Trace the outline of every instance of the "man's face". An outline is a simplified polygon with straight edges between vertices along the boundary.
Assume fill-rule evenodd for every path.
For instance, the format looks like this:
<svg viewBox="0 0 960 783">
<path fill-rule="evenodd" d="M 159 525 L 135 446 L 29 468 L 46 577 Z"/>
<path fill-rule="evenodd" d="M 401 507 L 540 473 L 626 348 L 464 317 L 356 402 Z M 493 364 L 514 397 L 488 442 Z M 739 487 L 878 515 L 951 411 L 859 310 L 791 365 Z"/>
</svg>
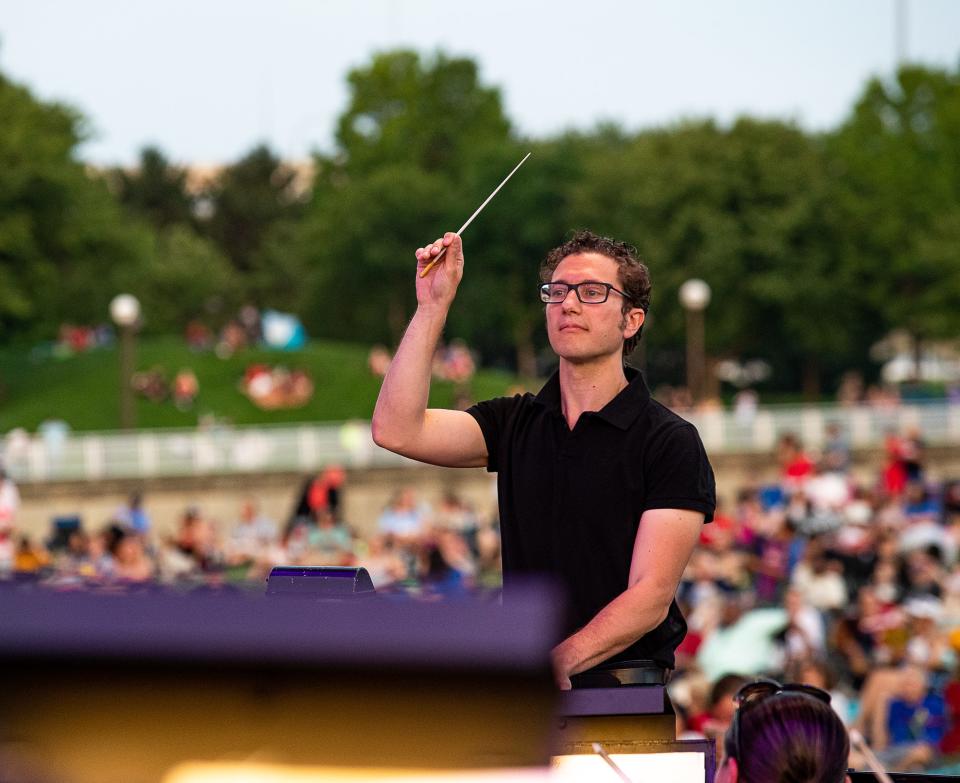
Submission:
<svg viewBox="0 0 960 783">
<path fill-rule="evenodd" d="M 584 304 L 580 302 L 575 291 L 571 289 L 563 303 L 546 304 L 546 321 L 549 340 L 555 353 L 563 359 L 575 363 L 584 363 L 614 354 L 620 357 L 624 339 L 634 334 L 643 322 L 644 312 L 637 308 L 630 309 L 626 315 L 622 314 L 623 297 L 614 291 L 610 292 L 606 302 L 595 304 Z M 607 257 L 593 252 L 566 256 L 554 270 L 551 281 L 573 284 L 589 281 L 608 283 L 622 290 L 617 262 Z"/>
</svg>

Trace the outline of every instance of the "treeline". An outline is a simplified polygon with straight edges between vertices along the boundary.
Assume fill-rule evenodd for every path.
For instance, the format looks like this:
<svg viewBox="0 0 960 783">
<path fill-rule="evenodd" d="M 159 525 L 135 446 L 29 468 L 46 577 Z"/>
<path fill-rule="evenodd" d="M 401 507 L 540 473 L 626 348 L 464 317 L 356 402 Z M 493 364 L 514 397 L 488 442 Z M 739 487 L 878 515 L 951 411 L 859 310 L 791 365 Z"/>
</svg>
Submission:
<svg viewBox="0 0 960 783">
<path fill-rule="evenodd" d="M 135 170 L 87 171 L 75 155 L 87 129 L 83 118 L 67 107 L 39 102 L 28 91 L 0 76 L 0 326 L 3 342 L 51 337 L 61 322 L 102 322 L 112 295 L 127 289 L 142 299 L 148 330 L 178 332 L 195 316 L 215 326 L 245 302 L 297 312 L 312 336 L 395 344 L 413 309 L 413 249 L 459 224 L 527 150 L 534 156 L 465 235 L 468 271 L 447 331 L 478 349 L 486 363 L 510 364 L 529 374 L 546 345 L 535 287 L 539 262 L 571 229 L 584 226 L 635 243 L 653 271 L 654 295 L 642 356 L 657 383 L 681 379 L 685 318 L 676 298 L 680 283 L 693 276 L 707 280 L 714 294 L 707 313 L 708 351 L 713 358 L 764 359 L 775 368 L 770 384 L 781 390 L 828 390 L 849 367 L 875 373 L 869 348 L 892 329 L 904 329 L 920 341 L 958 338 L 960 330 L 960 72 L 905 66 L 891 80 L 871 79 L 842 125 L 818 135 L 784 122 L 742 118 L 728 128 L 707 120 L 636 132 L 610 126 L 544 139 L 523 139 L 512 125 L 496 88 L 482 83 L 473 60 L 401 51 L 381 54 L 349 74 L 350 100 L 337 125 L 335 149 L 316 156 L 310 183 L 263 145 L 199 186 L 157 149 L 145 149 Z"/>
</svg>

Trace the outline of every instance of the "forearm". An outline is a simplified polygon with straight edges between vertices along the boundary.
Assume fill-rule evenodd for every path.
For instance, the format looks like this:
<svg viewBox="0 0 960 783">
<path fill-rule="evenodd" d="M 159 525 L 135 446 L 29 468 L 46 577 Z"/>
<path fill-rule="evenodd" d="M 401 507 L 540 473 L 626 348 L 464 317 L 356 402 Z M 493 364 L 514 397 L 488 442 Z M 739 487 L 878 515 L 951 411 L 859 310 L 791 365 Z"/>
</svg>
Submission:
<svg viewBox="0 0 960 783">
<path fill-rule="evenodd" d="M 657 590 L 641 580 L 618 596 L 606 606 L 585 626 L 558 645 L 553 652 L 554 661 L 558 672 L 566 676 L 582 672 L 623 651 L 666 619 L 673 596 Z"/>
<path fill-rule="evenodd" d="M 428 402 L 433 358 L 446 320 L 447 308 L 439 306 L 429 307 L 420 306 L 414 315 L 385 376 L 375 408 L 372 423 L 373 436 L 376 444 L 396 452 L 416 437 L 422 427 Z"/>
</svg>

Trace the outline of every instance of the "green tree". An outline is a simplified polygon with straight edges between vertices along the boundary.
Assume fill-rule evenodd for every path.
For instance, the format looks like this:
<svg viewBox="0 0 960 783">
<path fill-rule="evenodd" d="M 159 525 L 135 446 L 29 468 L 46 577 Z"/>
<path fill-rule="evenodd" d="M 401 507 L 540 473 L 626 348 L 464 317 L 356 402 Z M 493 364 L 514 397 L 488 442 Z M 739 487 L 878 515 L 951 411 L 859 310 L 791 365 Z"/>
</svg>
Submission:
<svg viewBox="0 0 960 783">
<path fill-rule="evenodd" d="M 107 173 L 107 180 L 118 201 L 133 214 L 143 218 L 157 230 L 163 230 L 175 225 L 192 225 L 194 221 L 194 200 L 188 189 L 186 169 L 172 165 L 157 147 L 146 147 L 141 152 L 138 165 L 134 169 L 114 168 Z"/>
<path fill-rule="evenodd" d="M 62 321 L 93 323 L 106 320 L 109 300 L 121 289 L 133 270 L 140 270 L 151 254 L 152 238 L 147 228 L 125 220 L 103 182 L 90 177 L 75 156 L 77 146 L 84 136 L 85 125 L 79 114 L 63 105 L 38 101 L 29 91 L 0 75 L 0 331 L 7 340 L 17 336 L 51 336 Z"/>
<path fill-rule="evenodd" d="M 271 287 L 271 256 L 263 252 L 272 231 L 281 231 L 284 224 L 300 218 L 305 197 L 296 169 L 282 162 L 267 146 L 260 145 L 221 173 L 202 198 L 209 215 L 203 223 L 203 232 L 212 239 L 228 259 L 240 277 L 241 287 L 245 295 L 258 299 Z"/>
<path fill-rule="evenodd" d="M 855 271 L 857 284 L 886 329 L 905 328 L 919 341 L 955 337 L 960 331 L 960 255 L 957 251 L 960 228 L 960 70 L 952 72 L 914 66 L 902 68 L 892 80 L 871 79 L 846 122 L 829 141 L 836 181 L 837 207 L 846 228 L 842 247 L 847 265 Z"/>
<path fill-rule="evenodd" d="M 648 330 L 649 359 L 660 372 L 678 381 L 684 335 L 684 314 L 676 296 L 683 281 L 694 276 L 708 281 L 714 293 L 707 315 L 709 352 L 716 357 L 776 359 L 784 371 L 802 367 L 810 391 L 819 385 L 820 358 L 825 352 L 839 361 L 855 349 L 846 326 L 853 314 L 841 307 L 845 286 L 831 250 L 833 226 L 829 212 L 829 191 L 823 154 L 816 141 L 791 125 L 742 119 L 727 131 L 708 121 L 641 133 L 632 138 L 594 147 L 586 164 L 587 175 L 572 197 L 570 221 L 634 243 L 650 266 L 655 287 Z"/>
<path fill-rule="evenodd" d="M 499 90 L 481 84 L 477 64 L 467 58 L 450 58 L 441 52 L 426 60 L 414 51 L 395 51 L 375 55 L 368 66 L 352 70 L 347 77 L 351 97 L 348 107 L 338 122 L 336 137 L 338 167 L 352 175 L 373 171 L 386 164 L 409 164 L 426 172 L 435 172 L 455 183 L 473 154 L 502 143 L 510 136 L 510 124 L 503 110 Z"/>
<path fill-rule="evenodd" d="M 326 198 L 307 223 L 301 241 L 307 260 L 305 321 L 311 333 L 344 339 L 390 343 L 397 342 L 415 305 L 413 251 L 451 222 L 445 211 L 447 189 L 443 179 L 409 166 L 393 165 L 355 179 Z"/>
<path fill-rule="evenodd" d="M 129 280 L 128 289 L 140 299 L 145 320 L 145 329 L 158 334 L 181 333 L 189 320 L 218 312 L 233 312 L 241 302 L 241 293 L 230 263 L 212 243 L 184 225 L 174 225 L 158 234 L 153 252 L 135 279 Z"/>
<path fill-rule="evenodd" d="M 474 62 L 438 55 L 426 60 L 411 51 L 377 54 L 369 66 L 353 70 L 348 77 L 351 93 L 350 103 L 338 125 L 337 148 L 332 156 L 317 158 L 318 173 L 307 220 L 297 242 L 306 276 L 305 316 L 312 333 L 396 343 L 414 307 L 413 250 L 447 230 L 456 229 L 509 168 L 486 171 L 479 190 L 476 161 L 489 158 L 492 150 L 511 145 L 509 124 L 503 112 L 498 91 L 482 85 Z"/>
</svg>

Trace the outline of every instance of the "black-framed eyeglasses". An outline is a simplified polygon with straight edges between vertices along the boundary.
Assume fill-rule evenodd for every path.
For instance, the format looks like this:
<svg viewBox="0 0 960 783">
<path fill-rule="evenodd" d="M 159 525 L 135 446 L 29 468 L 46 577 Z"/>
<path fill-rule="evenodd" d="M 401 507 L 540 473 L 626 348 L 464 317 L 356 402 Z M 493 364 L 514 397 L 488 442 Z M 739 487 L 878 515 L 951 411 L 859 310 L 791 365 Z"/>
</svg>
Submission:
<svg viewBox="0 0 960 783">
<path fill-rule="evenodd" d="M 598 304 L 606 302 L 610 291 L 614 291 L 630 302 L 630 297 L 624 292 L 605 282 L 597 281 L 584 281 L 576 284 L 572 284 L 561 281 L 540 284 L 539 289 L 541 301 L 545 303 L 562 303 L 566 298 L 570 290 L 574 290 L 580 302 L 586 304 Z"/>
<path fill-rule="evenodd" d="M 730 728 L 725 735 L 724 748 L 726 755 L 740 761 L 742 753 L 741 747 L 740 728 L 741 714 L 765 699 L 783 694 L 799 694 L 814 698 L 821 702 L 830 705 L 831 697 L 829 693 L 819 688 L 801 683 L 782 684 L 773 679 L 760 679 L 746 684 L 739 689 L 734 697 L 737 707 Z"/>
</svg>

